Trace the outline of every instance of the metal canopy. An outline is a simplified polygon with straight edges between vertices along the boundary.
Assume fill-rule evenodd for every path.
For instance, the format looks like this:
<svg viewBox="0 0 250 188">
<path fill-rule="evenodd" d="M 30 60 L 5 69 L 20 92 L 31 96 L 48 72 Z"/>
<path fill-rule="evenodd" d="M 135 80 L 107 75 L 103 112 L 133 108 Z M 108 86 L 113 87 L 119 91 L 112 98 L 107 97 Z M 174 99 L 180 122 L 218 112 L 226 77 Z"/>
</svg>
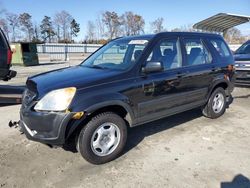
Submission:
<svg viewBox="0 0 250 188">
<path fill-rule="evenodd" d="M 208 18 L 193 25 L 194 30 L 195 29 L 212 32 L 224 32 L 229 29 L 238 25 L 245 23 L 250 22 L 250 16 L 246 16 L 233 14 L 224 13 L 220 13 Z"/>
</svg>

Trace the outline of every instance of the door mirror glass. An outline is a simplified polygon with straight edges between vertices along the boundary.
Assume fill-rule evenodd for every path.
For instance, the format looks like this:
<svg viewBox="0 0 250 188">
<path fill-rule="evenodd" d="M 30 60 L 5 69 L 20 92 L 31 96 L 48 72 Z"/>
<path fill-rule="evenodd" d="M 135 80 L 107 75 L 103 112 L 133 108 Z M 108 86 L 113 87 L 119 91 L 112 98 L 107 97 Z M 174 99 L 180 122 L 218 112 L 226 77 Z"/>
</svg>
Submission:
<svg viewBox="0 0 250 188">
<path fill-rule="evenodd" d="M 146 66 L 142 68 L 142 72 L 146 73 L 159 72 L 160 72 L 164 70 L 162 62 L 150 61 L 152 62 L 147 62 Z"/>
</svg>

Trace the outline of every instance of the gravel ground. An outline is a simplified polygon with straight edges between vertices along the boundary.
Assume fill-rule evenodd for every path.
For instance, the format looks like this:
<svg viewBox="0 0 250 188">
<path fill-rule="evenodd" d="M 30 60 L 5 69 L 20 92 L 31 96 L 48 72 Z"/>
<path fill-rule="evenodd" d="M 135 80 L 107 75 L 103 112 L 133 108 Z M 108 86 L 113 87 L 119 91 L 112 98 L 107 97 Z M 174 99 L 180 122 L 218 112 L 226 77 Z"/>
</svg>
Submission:
<svg viewBox="0 0 250 188">
<path fill-rule="evenodd" d="M 193 110 L 138 127 L 133 128 L 129 130 L 128 141 L 124 154 L 116 160 L 106 164 L 98 166 L 87 163 L 78 153 L 73 153 L 60 148 L 52 149 L 42 144 L 27 140 L 25 136 L 20 134 L 17 129 L 8 127 L 9 120 L 18 120 L 20 105 L 4 106 L 0 106 L 0 187 L 38 187 L 140 187 L 174 187 L 201 188 L 205 187 L 214 188 L 233 188 L 250 187 L 250 151 L 249 147 L 250 139 L 250 88 L 236 88 L 233 94 L 234 98 L 234 102 L 223 116 L 217 119 L 211 120 L 202 116 L 199 110 Z M 67 66 L 67 63 L 62 63 L 58 65 L 48 65 L 33 67 L 17 67 L 19 74 L 17 78 L 5 83 L 17 85 L 24 83 L 25 77 L 48 68 L 49 69 Z"/>
</svg>

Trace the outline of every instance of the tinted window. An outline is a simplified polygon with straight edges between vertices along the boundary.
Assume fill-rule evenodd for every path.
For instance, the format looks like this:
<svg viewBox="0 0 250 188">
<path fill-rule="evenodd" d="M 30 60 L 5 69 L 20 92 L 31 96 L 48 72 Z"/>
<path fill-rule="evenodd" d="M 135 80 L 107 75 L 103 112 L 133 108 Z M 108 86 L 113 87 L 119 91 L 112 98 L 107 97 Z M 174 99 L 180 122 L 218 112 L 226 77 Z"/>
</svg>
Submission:
<svg viewBox="0 0 250 188">
<path fill-rule="evenodd" d="M 163 39 L 165 40 L 161 40 L 153 49 L 147 60 L 148 61 L 160 61 L 163 63 L 164 69 L 165 70 L 175 68 L 177 68 L 181 66 L 181 56 L 180 45 L 178 39 Z"/>
<path fill-rule="evenodd" d="M 186 51 L 187 62 L 186 63 L 187 66 L 192 65 L 197 65 L 202 64 L 211 63 L 212 59 L 211 55 L 206 48 L 203 43 L 200 39 L 184 39 L 184 43 Z"/>
<path fill-rule="evenodd" d="M 223 57 L 230 57 L 231 55 L 231 54 L 224 41 L 220 39 L 214 39 L 210 40 L 210 41 L 214 47 L 217 51 L 220 56 Z"/>
</svg>

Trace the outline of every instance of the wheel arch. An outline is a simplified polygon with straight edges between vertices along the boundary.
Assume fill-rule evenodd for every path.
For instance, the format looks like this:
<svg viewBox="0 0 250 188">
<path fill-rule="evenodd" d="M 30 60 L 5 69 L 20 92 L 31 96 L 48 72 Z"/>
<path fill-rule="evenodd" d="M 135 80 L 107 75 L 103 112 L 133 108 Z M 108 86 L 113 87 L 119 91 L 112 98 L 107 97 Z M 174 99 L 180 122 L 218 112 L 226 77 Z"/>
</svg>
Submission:
<svg viewBox="0 0 250 188">
<path fill-rule="evenodd" d="M 78 133 L 82 128 L 85 125 L 91 120 L 91 118 L 101 113 L 106 112 L 113 112 L 117 114 L 123 118 L 128 126 L 131 127 L 135 120 L 135 117 L 133 112 L 130 106 L 127 104 L 121 101 L 112 100 L 114 101 L 108 101 L 99 103 L 91 106 L 85 110 L 84 109 L 85 117 L 79 120 L 74 120 L 68 124 L 66 129 L 65 132 L 65 137 L 66 141 L 71 135 L 74 135 L 74 133 Z"/>
<path fill-rule="evenodd" d="M 224 80 L 220 80 L 222 81 L 215 81 L 211 88 L 210 89 L 207 96 L 207 101 L 215 89 L 219 88 L 219 87 L 223 88 L 226 92 L 227 96 L 229 94 L 227 90 L 229 86 L 229 84 Z"/>
</svg>

